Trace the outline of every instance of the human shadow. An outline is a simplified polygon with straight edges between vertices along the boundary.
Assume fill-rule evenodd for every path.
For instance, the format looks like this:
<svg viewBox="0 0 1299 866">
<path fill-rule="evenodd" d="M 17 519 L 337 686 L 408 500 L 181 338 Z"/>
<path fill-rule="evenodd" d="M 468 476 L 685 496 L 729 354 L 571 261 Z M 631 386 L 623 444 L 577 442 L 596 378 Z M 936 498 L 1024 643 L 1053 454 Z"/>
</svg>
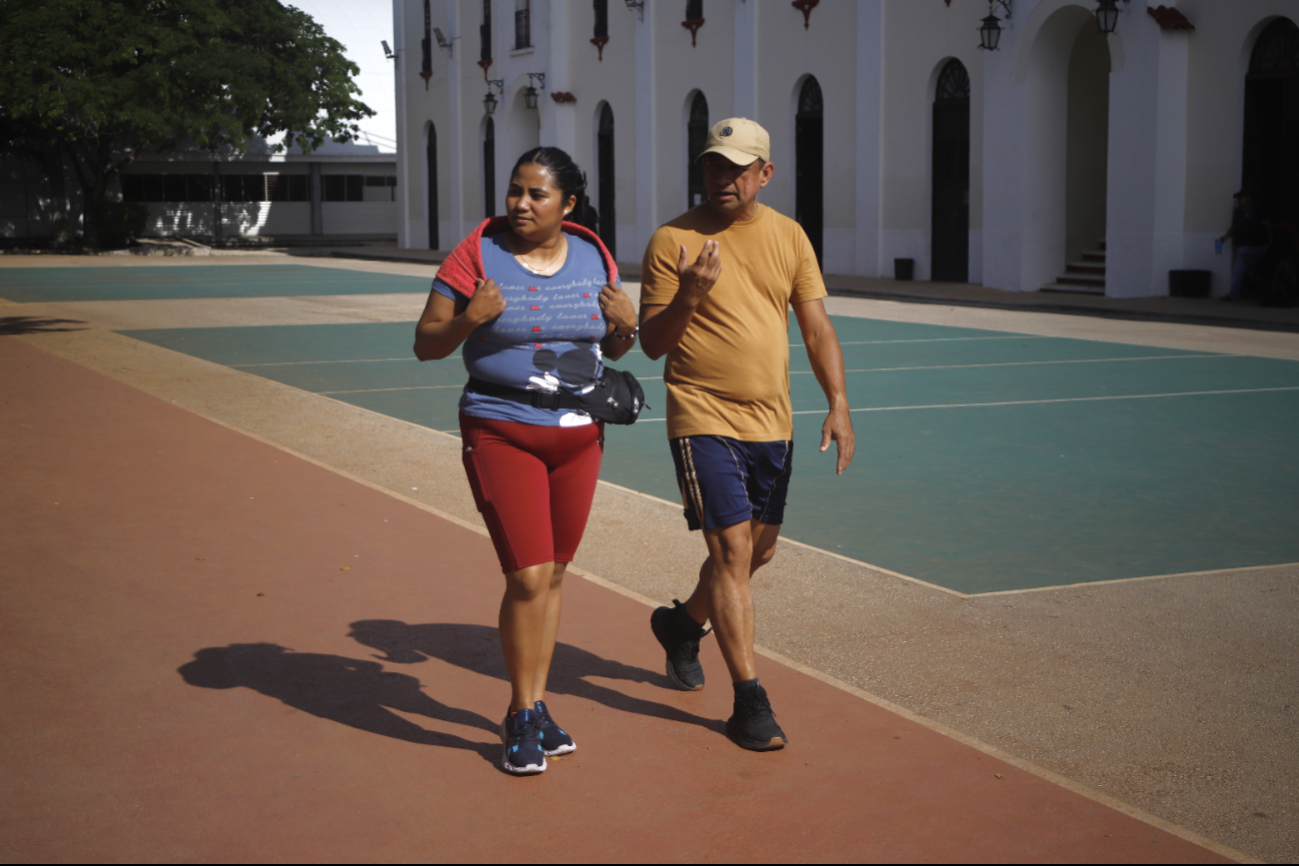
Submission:
<svg viewBox="0 0 1299 866">
<path fill-rule="evenodd" d="M 352 623 L 350 636 L 362 644 L 381 651 L 384 655 L 375 657 L 389 663 L 412 664 L 435 658 L 478 673 L 508 681 L 508 674 L 500 648 L 498 628 L 460 623 L 409 624 L 392 620 L 363 620 Z M 587 678 L 601 678 L 653 684 L 665 688 L 672 688 L 665 675 L 605 658 L 569 644 L 557 641 L 547 687 L 549 692 L 588 699 L 617 710 L 700 726 L 724 734 L 724 724 L 720 721 L 701 717 L 664 704 L 627 695 L 615 689 L 592 682 Z"/>
<path fill-rule="evenodd" d="M 80 320 L 31 316 L 8 316 L 0 318 L 0 336 L 17 335 L 32 333 L 62 332 L 84 330 L 84 327 L 59 327 L 69 325 L 86 325 L 84 321 Z"/>
<path fill-rule="evenodd" d="M 384 670 L 379 663 L 326 654 L 300 653 L 272 643 L 254 643 L 199 649 L 194 659 L 177 670 L 188 685 L 212 689 L 249 688 L 301 711 L 368 732 L 418 744 L 460 749 L 476 753 L 494 764 L 499 754 L 500 744 L 479 742 L 446 733 L 430 731 L 396 714 L 393 710 L 481 729 L 496 737 L 499 727 L 479 714 L 446 705 L 426 695 L 416 677 Z"/>
</svg>

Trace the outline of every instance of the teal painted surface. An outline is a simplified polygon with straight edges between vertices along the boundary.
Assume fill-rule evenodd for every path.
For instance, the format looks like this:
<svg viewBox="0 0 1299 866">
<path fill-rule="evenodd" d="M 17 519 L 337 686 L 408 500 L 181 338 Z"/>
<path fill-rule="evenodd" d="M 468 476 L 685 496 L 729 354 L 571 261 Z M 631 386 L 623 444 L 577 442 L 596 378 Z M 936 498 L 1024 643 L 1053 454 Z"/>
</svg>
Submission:
<svg viewBox="0 0 1299 866">
<path fill-rule="evenodd" d="M 789 537 L 959 591 L 972 593 L 1149 575 L 1299 561 L 1299 456 L 1293 442 L 1299 427 L 1299 390 L 1190 396 L 1188 392 L 1299 388 L 1299 363 L 871 320 L 835 318 L 844 350 L 853 406 L 859 456 L 847 476 L 834 476 L 834 454 L 817 452 L 825 403 L 800 346 L 791 348 L 792 393 L 795 417 L 795 468 L 785 532 Z M 410 360 L 412 323 L 134 331 L 128 335 L 439 430 L 455 430 L 463 368 L 458 359 L 423 364 Z M 672 501 L 680 501 L 666 443 L 662 366 L 637 351 L 616 363 L 642 377 L 650 407 L 636 426 L 608 430 L 603 478 Z M 1027 405 L 971 405 L 1035 400 Z"/>
<path fill-rule="evenodd" d="M 20 303 L 107 300 L 139 300 L 305 296 L 404 293 L 428 293 L 432 279 L 298 265 L 188 265 L 183 267 L 165 267 L 16 268 L 0 270 L 0 298 Z"/>
</svg>

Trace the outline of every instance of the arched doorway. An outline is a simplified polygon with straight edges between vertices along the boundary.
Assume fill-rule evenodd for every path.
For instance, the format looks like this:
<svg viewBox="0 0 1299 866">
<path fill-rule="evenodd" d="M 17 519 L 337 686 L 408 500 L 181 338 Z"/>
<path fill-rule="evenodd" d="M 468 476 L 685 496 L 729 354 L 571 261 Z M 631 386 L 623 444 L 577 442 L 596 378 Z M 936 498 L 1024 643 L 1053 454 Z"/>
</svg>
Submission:
<svg viewBox="0 0 1299 866">
<path fill-rule="evenodd" d="M 599 227 L 599 236 L 616 260 L 616 213 L 615 204 L 616 182 L 614 155 L 614 115 L 607 101 L 601 106 L 597 127 L 597 172 Z"/>
<path fill-rule="evenodd" d="M 1066 203 L 1065 248 L 1066 270 L 1057 282 L 1063 285 L 1077 285 L 1080 289 L 1104 292 L 1104 242 L 1106 226 L 1108 160 L 1109 77 L 1111 64 L 1108 42 L 1091 18 L 1082 23 L 1074 41 L 1068 67 L 1068 94 L 1066 162 Z"/>
<path fill-rule="evenodd" d="M 822 91 L 815 77 L 808 75 L 800 90 L 795 118 L 795 218 L 802 226 L 814 249 L 819 265 L 823 266 L 823 106 Z"/>
<path fill-rule="evenodd" d="M 1299 226 L 1299 28 L 1289 19 L 1279 18 L 1266 27 L 1259 37 L 1252 52 L 1246 83 L 1242 186 L 1250 192 L 1265 218 Z"/>
<path fill-rule="evenodd" d="M 704 148 L 709 130 L 709 111 L 707 101 L 701 91 L 696 91 L 691 101 L 687 125 L 687 154 L 688 164 L 687 177 L 688 207 L 693 207 L 704 202 L 707 198 L 704 183 L 702 166 L 695 161 Z"/>
<path fill-rule="evenodd" d="M 969 218 L 970 82 L 968 72 L 960 60 L 952 59 L 945 64 L 939 75 L 933 104 L 931 226 L 931 278 L 936 281 L 968 282 Z"/>
<path fill-rule="evenodd" d="M 489 116 L 485 119 L 482 146 L 482 169 L 484 200 L 484 217 L 494 217 L 496 213 L 496 180 L 495 127 L 493 119 Z"/>
<path fill-rule="evenodd" d="M 426 160 L 427 200 L 426 220 L 428 225 L 428 237 L 429 249 L 434 250 L 439 249 L 439 216 L 438 193 L 437 150 L 436 134 L 434 125 L 430 122 L 427 127 Z"/>
</svg>

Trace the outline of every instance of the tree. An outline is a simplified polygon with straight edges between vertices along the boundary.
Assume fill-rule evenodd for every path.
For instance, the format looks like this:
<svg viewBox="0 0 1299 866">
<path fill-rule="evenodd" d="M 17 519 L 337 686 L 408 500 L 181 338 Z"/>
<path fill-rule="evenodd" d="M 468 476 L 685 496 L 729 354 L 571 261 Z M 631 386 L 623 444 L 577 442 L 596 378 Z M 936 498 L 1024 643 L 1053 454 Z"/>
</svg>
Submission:
<svg viewBox="0 0 1299 866">
<path fill-rule="evenodd" d="M 330 138 L 347 142 L 360 130 L 354 122 L 375 113 L 355 98 L 357 66 L 346 59 L 341 44 L 327 36 L 307 13 L 271 0 L 0 0 L 0 116 L 30 129 L 69 156 L 85 194 L 87 242 L 97 241 L 95 215 L 113 179 L 143 151 L 184 147 L 243 153 L 250 139 L 284 137 L 274 150 L 293 142 L 308 152 Z"/>
</svg>

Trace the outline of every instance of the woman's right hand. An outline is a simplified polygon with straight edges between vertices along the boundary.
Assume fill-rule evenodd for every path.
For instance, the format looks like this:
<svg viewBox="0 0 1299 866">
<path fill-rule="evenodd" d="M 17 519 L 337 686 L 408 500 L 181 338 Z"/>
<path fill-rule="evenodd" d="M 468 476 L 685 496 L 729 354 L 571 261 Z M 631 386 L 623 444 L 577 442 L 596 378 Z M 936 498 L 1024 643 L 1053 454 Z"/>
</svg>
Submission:
<svg viewBox="0 0 1299 866">
<path fill-rule="evenodd" d="M 507 305 L 499 287 L 494 280 L 490 279 L 476 281 L 476 290 L 469 302 L 465 312 L 466 317 L 474 322 L 475 326 L 489 322 L 499 317 Z"/>
</svg>

